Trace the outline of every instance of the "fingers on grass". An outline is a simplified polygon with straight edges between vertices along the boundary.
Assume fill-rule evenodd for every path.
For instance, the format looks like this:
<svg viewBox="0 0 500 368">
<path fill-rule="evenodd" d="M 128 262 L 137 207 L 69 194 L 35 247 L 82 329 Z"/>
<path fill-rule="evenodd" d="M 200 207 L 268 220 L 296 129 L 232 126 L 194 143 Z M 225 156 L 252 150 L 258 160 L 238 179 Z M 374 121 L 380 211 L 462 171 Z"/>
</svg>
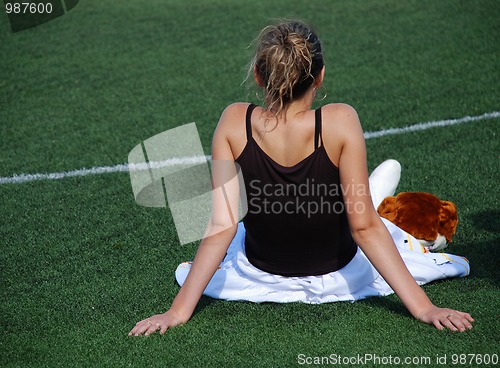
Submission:
<svg viewBox="0 0 500 368">
<path fill-rule="evenodd" d="M 472 329 L 472 324 L 474 321 L 474 319 L 469 315 L 471 314 L 459 312 L 461 322 L 465 328 L 466 329 Z"/>
<path fill-rule="evenodd" d="M 465 319 L 465 318 L 462 317 L 457 315 L 452 315 L 454 316 L 449 316 L 448 318 L 452 324 L 453 325 L 452 330 L 455 331 L 459 330 L 458 331 L 462 332 L 466 330 L 466 327 L 464 323 Z"/>
<path fill-rule="evenodd" d="M 450 320 L 448 317 L 444 316 L 439 316 L 441 317 L 436 317 L 432 322 L 435 327 L 439 330 L 449 329 L 450 330 L 455 332 L 458 331 L 458 330 Z"/>
<path fill-rule="evenodd" d="M 432 322 L 435 328 L 439 330 L 443 330 L 445 328 L 441 323 L 439 320 L 440 319 L 436 319 L 433 321 Z"/>
<path fill-rule="evenodd" d="M 454 311 L 454 313 L 448 316 L 448 318 L 454 325 L 458 330 L 462 332 L 466 330 L 467 329 L 472 329 L 472 324 L 470 323 L 474 322 L 474 320 L 470 315 L 469 313 L 466 313 L 458 311 Z"/>
<path fill-rule="evenodd" d="M 137 328 L 134 334 L 134 336 L 137 336 L 145 334 L 147 330 L 148 330 L 150 325 L 146 323 L 142 325 Z"/>
<path fill-rule="evenodd" d="M 139 327 L 136 323 L 136 326 L 129 332 L 128 336 L 136 336 L 138 332 L 139 328 Z"/>
<path fill-rule="evenodd" d="M 160 326 L 155 325 L 151 325 L 146 331 L 144 334 L 146 336 L 148 336 L 153 333 L 156 332 L 159 327 Z"/>
<path fill-rule="evenodd" d="M 129 336 L 138 336 L 147 333 L 147 332 L 152 326 L 148 320 L 145 320 L 138 322 L 134 328 L 129 332 Z"/>
<path fill-rule="evenodd" d="M 460 313 L 469 323 L 473 323 L 475 321 L 473 317 L 468 313 L 460 312 Z"/>
<path fill-rule="evenodd" d="M 162 328 L 161 326 L 160 333 L 161 334 L 163 334 L 161 335 L 165 334 L 168 329 L 168 326 L 163 326 Z"/>
<path fill-rule="evenodd" d="M 472 329 L 471 320 L 470 322 L 469 318 L 473 320 L 469 314 L 460 312 L 455 310 L 455 313 L 442 317 L 441 317 L 433 323 L 437 328 L 441 330 L 440 326 L 448 329 L 454 332 L 463 332 Z"/>
</svg>

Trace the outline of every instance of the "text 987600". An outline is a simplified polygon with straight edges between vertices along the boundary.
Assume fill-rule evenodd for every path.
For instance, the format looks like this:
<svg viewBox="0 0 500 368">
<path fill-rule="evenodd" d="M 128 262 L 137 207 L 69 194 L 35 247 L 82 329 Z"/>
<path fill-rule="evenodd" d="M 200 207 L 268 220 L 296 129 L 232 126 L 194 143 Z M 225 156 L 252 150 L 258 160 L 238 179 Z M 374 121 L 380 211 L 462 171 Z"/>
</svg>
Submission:
<svg viewBox="0 0 500 368">
<path fill-rule="evenodd" d="M 18 1 L 4 0 L 6 13 L 13 32 L 23 31 L 48 22 L 64 15 L 71 10 L 78 4 L 79 0 L 56 0 Z"/>
<path fill-rule="evenodd" d="M 48 14 L 52 13 L 53 7 L 50 2 L 45 3 L 41 2 L 40 3 L 26 2 L 5 2 L 5 9 L 7 14 Z"/>
</svg>

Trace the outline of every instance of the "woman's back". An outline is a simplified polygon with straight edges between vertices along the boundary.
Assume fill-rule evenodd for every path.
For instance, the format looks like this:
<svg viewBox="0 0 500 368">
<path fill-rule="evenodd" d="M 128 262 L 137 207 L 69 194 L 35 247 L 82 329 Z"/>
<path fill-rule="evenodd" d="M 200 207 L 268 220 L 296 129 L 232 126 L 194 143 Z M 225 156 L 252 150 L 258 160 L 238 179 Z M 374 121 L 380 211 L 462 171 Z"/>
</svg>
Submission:
<svg viewBox="0 0 500 368">
<path fill-rule="evenodd" d="M 303 138 L 297 133 L 300 122 L 287 123 L 291 125 L 286 129 L 274 130 L 274 137 L 284 145 L 278 151 L 275 144 L 269 146 L 273 153 L 280 152 L 284 160 L 292 165 L 283 165 L 262 148 L 254 137 L 253 111 L 256 106 L 249 104 L 245 118 L 246 144 L 236 161 L 241 167 L 245 184 L 248 204 L 248 212 L 243 221 L 247 231 L 245 244 L 248 260 L 257 267 L 272 273 L 289 276 L 318 275 L 334 271 L 344 266 L 354 257 L 357 248 L 351 236 L 347 220 L 340 182 L 339 170 L 330 160 L 322 143 L 322 127 L 321 110 L 312 111 L 313 117 L 312 139 L 304 139 L 295 143 L 291 137 Z M 295 145 L 304 156 L 296 156 Z M 291 160 L 286 156 L 290 153 L 296 160 Z M 304 146 L 304 142 L 310 143 L 310 147 Z"/>
</svg>

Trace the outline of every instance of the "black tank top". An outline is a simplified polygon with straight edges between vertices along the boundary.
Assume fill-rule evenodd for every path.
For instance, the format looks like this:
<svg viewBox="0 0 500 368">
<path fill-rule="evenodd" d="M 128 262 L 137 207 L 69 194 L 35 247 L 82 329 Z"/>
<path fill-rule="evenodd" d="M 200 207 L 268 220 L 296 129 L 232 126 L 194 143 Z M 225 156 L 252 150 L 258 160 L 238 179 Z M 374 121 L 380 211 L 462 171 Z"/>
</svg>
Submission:
<svg viewBox="0 0 500 368">
<path fill-rule="evenodd" d="M 252 137 L 251 115 L 256 105 L 250 104 L 246 116 L 247 145 L 235 161 L 241 166 L 248 202 L 248 211 L 243 220 L 246 229 L 245 248 L 247 257 L 254 266 L 269 273 L 287 276 L 309 276 L 320 275 L 335 271 L 346 265 L 356 255 L 357 247 L 352 238 L 348 224 L 341 188 L 338 168 L 331 162 L 322 144 L 321 129 L 321 109 L 315 110 L 315 149 L 313 153 L 298 163 L 290 167 L 286 167 L 279 164 L 266 154 Z"/>
</svg>

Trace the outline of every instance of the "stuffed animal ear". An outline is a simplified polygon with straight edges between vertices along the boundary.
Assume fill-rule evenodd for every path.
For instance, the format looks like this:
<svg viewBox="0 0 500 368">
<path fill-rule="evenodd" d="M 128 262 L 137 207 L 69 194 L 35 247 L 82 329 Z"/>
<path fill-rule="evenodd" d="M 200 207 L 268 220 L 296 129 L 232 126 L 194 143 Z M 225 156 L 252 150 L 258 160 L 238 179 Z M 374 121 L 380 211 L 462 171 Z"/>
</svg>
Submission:
<svg viewBox="0 0 500 368">
<path fill-rule="evenodd" d="M 448 243 L 452 243 L 452 238 L 455 233 L 458 222 L 458 215 L 456 207 L 454 203 L 449 201 L 441 201 L 441 204 L 439 216 L 439 224 L 440 228 L 439 233 L 445 237 Z"/>
<path fill-rule="evenodd" d="M 384 199 L 378 207 L 377 211 L 380 216 L 385 218 L 390 221 L 394 219 L 395 218 L 397 214 L 395 210 L 395 205 L 397 201 L 395 196 L 389 196 Z"/>
</svg>

